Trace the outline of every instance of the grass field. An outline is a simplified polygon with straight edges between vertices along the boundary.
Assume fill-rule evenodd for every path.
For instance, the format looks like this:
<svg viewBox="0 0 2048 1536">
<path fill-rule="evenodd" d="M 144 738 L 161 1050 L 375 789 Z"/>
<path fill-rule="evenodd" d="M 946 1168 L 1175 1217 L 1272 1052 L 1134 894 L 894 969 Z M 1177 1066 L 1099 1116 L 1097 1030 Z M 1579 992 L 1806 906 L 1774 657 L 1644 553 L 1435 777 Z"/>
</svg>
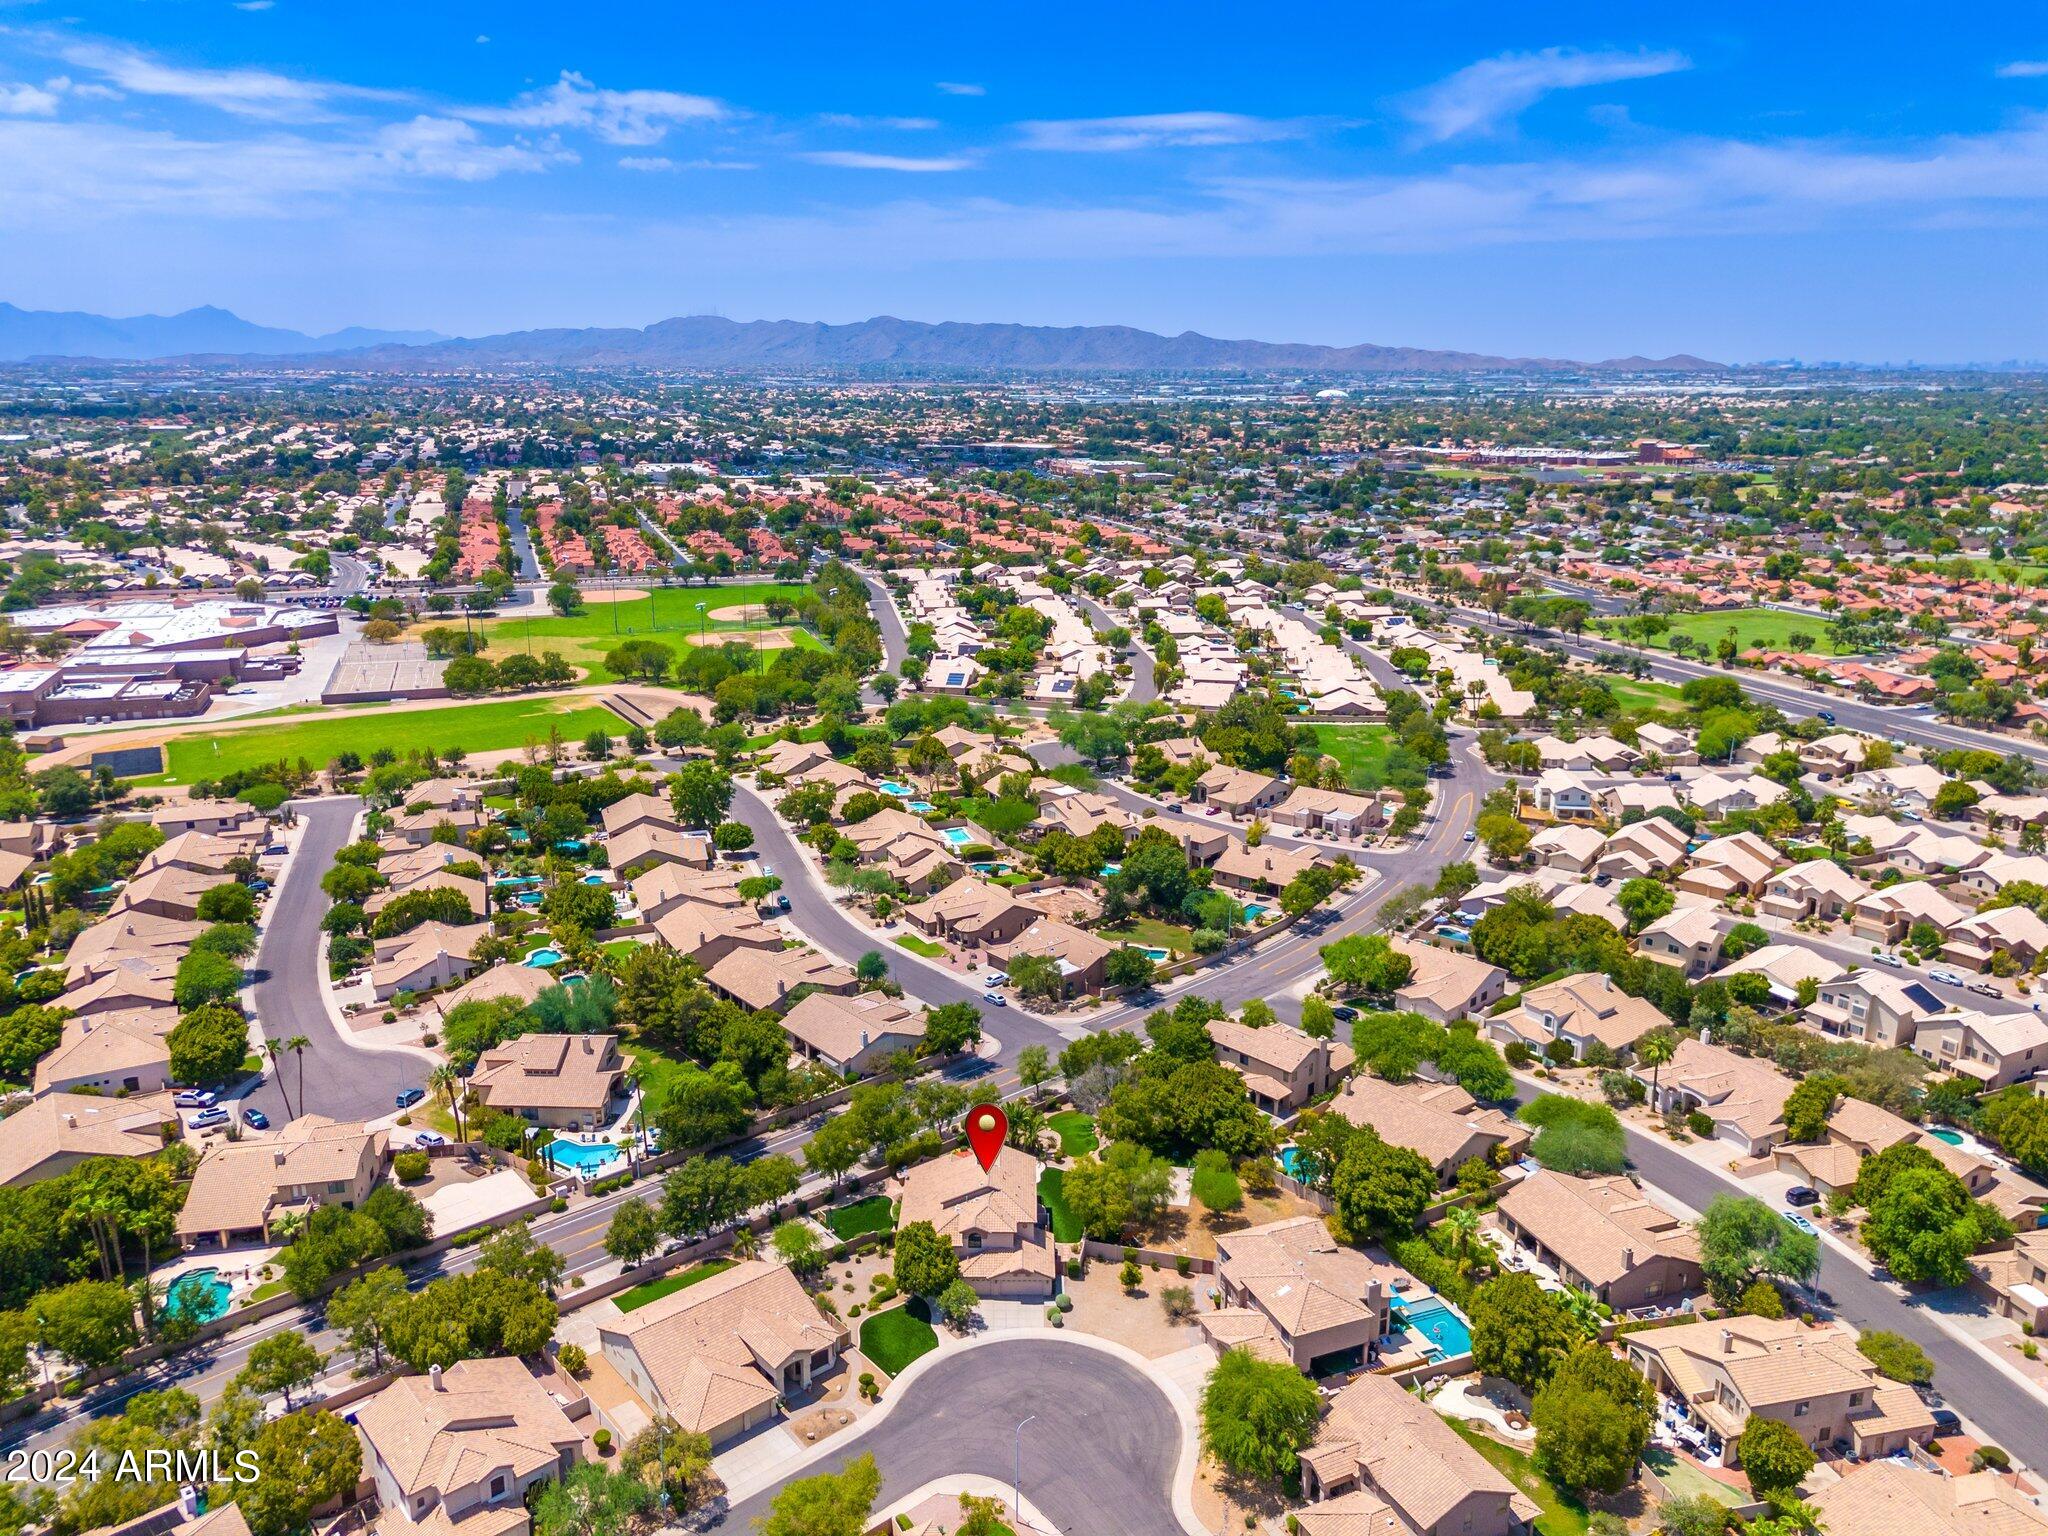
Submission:
<svg viewBox="0 0 2048 1536">
<path fill-rule="evenodd" d="M 1063 1187 L 1063 1171 L 1055 1169 L 1047 1169 L 1042 1172 L 1039 1184 L 1039 1196 L 1050 1212 L 1056 1240 L 1063 1243 L 1073 1243 L 1081 1241 L 1084 1234 L 1079 1222 L 1065 1203 Z"/>
<path fill-rule="evenodd" d="M 614 1300 L 621 1312 L 630 1312 L 662 1297 L 700 1282 L 733 1267 L 737 1261 L 732 1259 L 718 1259 L 707 1261 L 687 1270 L 671 1274 L 620 1293 Z"/>
<path fill-rule="evenodd" d="M 1355 782 L 1359 773 L 1377 773 L 1384 764 L 1391 749 L 1393 738 L 1390 728 L 1382 725 L 1319 725 L 1314 726 L 1321 751 L 1338 762 L 1348 782 Z"/>
<path fill-rule="evenodd" d="M 1192 952 L 1192 929 L 1184 925 L 1171 924 L 1152 917 L 1139 917 L 1125 923 L 1114 931 L 1104 930 L 1101 937 L 1111 941 L 1145 947 L 1163 948 L 1185 954 Z"/>
<path fill-rule="evenodd" d="M 609 709 L 584 703 L 567 709 L 555 698 L 496 700 L 417 711 L 358 712 L 300 719 L 292 723 L 222 731 L 214 737 L 193 735 L 169 737 L 165 744 L 168 773 L 138 783 L 187 783 L 286 759 L 307 759 L 317 770 L 345 749 L 367 756 L 377 746 L 401 752 L 427 747 L 442 751 L 456 746 L 471 753 L 522 748 L 530 741 L 545 743 L 551 726 L 559 728 L 563 741 L 576 743 L 597 728 L 622 736 L 626 723 Z"/>
<path fill-rule="evenodd" d="M 649 1114 L 666 1103 L 675 1082 L 686 1070 L 683 1064 L 647 1046 L 622 1041 L 620 1048 L 639 1068 Z"/>
<path fill-rule="evenodd" d="M 1709 1497 L 1731 1506 L 1746 1502 L 1741 1491 L 1711 1477 L 1693 1465 L 1680 1459 L 1668 1450 L 1653 1448 L 1645 1452 L 1644 1461 L 1674 1497 Z"/>
<path fill-rule="evenodd" d="M 743 639 L 754 630 L 788 630 L 788 637 L 762 641 L 763 653 L 787 645 L 818 649 L 818 638 L 786 621 L 772 620 L 761 606 L 771 597 L 794 598 L 804 587 L 772 582 L 704 588 L 655 588 L 646 597 L 616 602 L 599 591 L 586 594 L 584 611 L 568 618 L 548 612 L 527 616 L 507 616 L 476 623 L 488 640 L 487 655 L 497 659 L 518 650 L 556 650 L 573 665 L 583 668 L 593 683 L 617 680 L 603 665 L 603 657 L 624 639 L 641 638 L 660 640 L 681 655 L 698 639 Z M 750 606 L 757 610 L 750 619 L 711 619 L 711 613 Z"/>
<path fill-rule="evenodd" d="M 887 1195 L 874 1195 L 828 1211 L 821 1218 L 834 1235 L 843 1242 L 866 1233 L 887 1231 L 893 1223 L 893 1203 Z"/>
<path fill-rule="evenodd" d="M 1458 1420 L 1450 1419 L 1450 1426 L 1539 1506 L 1540 1512 L 1533 1528 L 1542 1536 L 1585 1536 L 1589 1528 L 1589 1511 L 1580 1500 L 1555 1485 L 1537 1469 L 1531 1456 L 1504 1445 L 1472 1429 Z"/>
<path fill-rule="evenodd" d="M 1668 650 L 1672 634 L 1684 634 L 1712 649 L 1734 628 L 1738 651 L 1753 648 L 1796 650 L 1791 637 L 1796 633 L 1808 637 L 1805 650 L 1826 654 L 1839 653 L 1829 638 L 1827 619 L 1773 609 L 1740 609 L 1711 613 L 1704 612 L 1667 615 L 1670 628 L 1648 639 L 1650 647 Z M 1598 622 L 1598 628 L 1612 639 L 1618 636 L 1611 620 Z"/>
<path fill-rule="evenodd" d="M 860 1350 L 872 1363 L 892 1377 L 897 1376 L 915 1360 L 937 1347 L 937 1336 L 930 1324 L 912 1316 L 905 1307 L 896 1307 L 872 1315 L 862 1322 L 859 1335 Z"/>
<path fill-rule="evenodd" d="M 944 945 L 913 935 L 906 934 L 897 936 L 894 942 L 899 946 L 911 952 L 927 958 L 940 958 L 946 953 Z"/>
<path fill-rule="evenodd" d="M 1626 709 L 1658 709 L 1683 708 L 1680 686 L 1648 680 L 1627 679 L 1611 676 L 1603 677 L 1617 701 Z"/>
<path fill-rule="evenodd" d="M 1095 1151 L 1099 1145 L 1093 1117 L 1078 1111 L 1065 1111 L 1049 1116 L 1048 1126 L 1060 1137 L 1062 1155 L 1069 1157 L 1079 1157 Z"/>
</svg>

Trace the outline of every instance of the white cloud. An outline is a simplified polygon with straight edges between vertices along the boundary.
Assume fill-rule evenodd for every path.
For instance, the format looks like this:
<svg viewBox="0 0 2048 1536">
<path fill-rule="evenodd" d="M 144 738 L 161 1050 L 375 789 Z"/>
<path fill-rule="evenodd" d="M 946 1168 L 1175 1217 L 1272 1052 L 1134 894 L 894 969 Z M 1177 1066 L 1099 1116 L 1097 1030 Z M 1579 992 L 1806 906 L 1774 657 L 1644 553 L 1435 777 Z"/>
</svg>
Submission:
<svg viewBox="0 0 2048 1536">
<path fill-rule="evenodd" d="M 273 8 L 276 0 L 235 0 L 234 9 L 246 12 L 260 12 L 267 11 Z"/>
<path fill-rule="evenodd" d="M 1996 72 L 1997 77 L 2003 79 L 2028 79 L 2048 77 L 2048 59 L 2041 60 L 2015 60 L 2001 66 Z"/>
<path fill-rule="evenodd" d="M 586 131 L 609 143 L 625 146 L 645 146 L 660 142 L 671 128 L 679 123 L 719 121 L 732 115 L 724 104 L 710 97 L 653 89 L 618 90 L 599 88 L 581 75 L 566 70 L 555 84 L 543 90 L 525 93 L 505 108 L 464 108 L 462 115 L 474 121 L 523 127 Z"/>
<path fill-rule="evenodd" d="M 820 122 L 831 127 L 853 130 L 877 129 L 915 132 L 937 130 L 941 125 L 937 119 L 926 117 L 893 116 L 867 117 L 842 113 L 821 114 Z"/>
<path fill-rule="evenodd" d="M 623 156 L 618 162 L 619 168 L 634 172 L 657 173 L 697 170 L 720 171 L 750 171 L 759 168 L 752 162 L 729 159 L 704 159 L 677 160 L 667 157 Z"/>
<path fill-rule="evenodd" d="M 939 173 L 968 169 L 973 163 L 972 158 L 959 156 L 913 157 L 853 151 L 815 151 L 800 157 L 814 164 L 849 169 L 909 173 Z"/>
<path fill-rule="evenodd" d="M 16 85 L 0 84 L 0 116 L 27 117 L 48 117 L 54 115 L 62 97 L 70 88 L 71 82 L 63 77 L 55 77 L 39 85 L 28 83 Z"/>
<path fill-rule="evenodd" d="M 1551 92 L 1666 75 L 1691 68 L 1686 56 L 1675 51 L 1625 50 L 1583 51 L 1557 46 L 1532 53 L 1507 53 L 1469 65 L 1402 103 L 1402 111 L 1417 125 L 1424 142 L 1440 142 L 1469 134 L 1487 132 L 1511 120 Z"/>
<path fill-rule="evenodd" d="M 943 94 L 964 97 L 979 97 L 986 95 L 986 87 L 980 84 L 963 82 L 940 81 L 935 83 L 935 88 Z"/>
<path fill-rule="evenodd" d="M 276 119 L 316 115 L 327 102 L 338 97 L 387 100 L 398 99 L 395 94 L 296 78 L 257 68 L 220 69 L 182 66 L 125 45 L 91 41 L 57 43 L 54 50 L 68 63 L 98 75 L 127 93 L 191 101 L 239 116 Z"/>
<path fill-rule="evenodd" d="M 1189 111 L 1185 112 L 1083 119 L 1027 121 L 1019 125 L 1027 148 L 1056 151 L 1115 152 L 1173 147 L 1207 147 L 1267 142 L 1302 137 L 1307 130 L 1304 123 L 1216 111 Z"/>
<path fill-rule="evenodd" d="M 375 136 L 375 151 L 386 164 L 408 175 L 471 182 L 488 180 L 507 172 L 534 172 L 555 164 L 575 163 L 578 157 L 551 142 L 541 146 L 487 143 L 470 123 L 455 118 L 420 115 L 408 121 L 384 126 Z"/>
</svg>

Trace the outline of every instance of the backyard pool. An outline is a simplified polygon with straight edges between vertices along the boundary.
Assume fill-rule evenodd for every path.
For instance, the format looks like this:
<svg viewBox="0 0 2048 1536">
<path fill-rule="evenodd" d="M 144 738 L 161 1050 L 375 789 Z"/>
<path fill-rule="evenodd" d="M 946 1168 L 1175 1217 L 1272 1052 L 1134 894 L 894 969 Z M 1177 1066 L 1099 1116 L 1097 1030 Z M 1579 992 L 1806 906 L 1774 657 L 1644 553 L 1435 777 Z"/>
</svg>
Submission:
<svg viewBox="0 0 2048 1536">
<path fill-rule="evenodd" d="M 593 886 L 601 886 L 609 883 L 609 876 L 602 873 L 592 873 L 584 876 L 581 883 Z"/>
<path fill-rule="evenodd" d="M 1121 863 L 1110 862 L 1102 865 L 1099 873 L 1104 876 L 1110 876 L 1120 874 L 1121 870 Z"/>
<path fill-rule="evenodd" d="M 500 877 L 495 883 L 498 889 L 525 889 L 538 887 L 544 884 L 544 877 L 537 875 Z"/>
<path fill-rule="evenodd" d="M 624 1155 L 618 1147 L 605 1143 L 588 1143 L 557 1140 L 547 1144 L 543 1151 L 550 1166 L 589 1177 L 598 1171 L 624 1159 Z"/>
<path fill-rule="evenodd" d="M 1934 1138 L 1952 1146 L 1959 1146 L 1963 1144 L 1964 1138 L 1961 1133 L 1947 1128 L 1932 1128 L 1927 1133 Z"/>
<path fill-rule="evenodd" d="M 560 963 L 564 957 L 559 950 L 550 946 L 544 946 L 528 953 L 520 963 L 526 967 L 541 968 L 548 968 Z"/>
<path fill-rule="evenodd" d="M 957 848 L 966 846 L 975 841 L 973 834 L 966 827 L 954 826 L 941 829 L 944 837 L 952 845 Z"/>
<path fill-rule="evenodd" d="M 913 787 L 895 780 L 890 779 L 881 781 L 877 784 L 877 788 L 881 793 L 901 799 L 906 799 L 916 793 Z"/>
<path fill-rule="evenodd" d="M 1471 1347 L 1471 1336 L 1466 1321 L 1437 1296 L 1427 1296 L 1419 1300 L 1403 1302 L 1395 1311 L 1396 1319 L 1431 1343 L 1442 1356 L 1451 1357 L 1467 1354 Z"/>
<path fill-rule="evenodd" d="M 932 803 L 918 799 L 906 801 L 906 809 L 914 814 L 923 815 L 933 812 L 936 808 Z"/>
<path fill-rule="evenodd" d="M 1172 952 L 1165 948 L 1150 946 L 1141 946 L 1141 952 L 1148 956 L 1155 964 L 1166 964 L 1171 958 Z"/>
<path fill-rule="evenodd" d="M 1005 863 L 991 861 L 974 863 L 969 867 L 977 873 L 984 875 L 998 875 L 1010 873 L 1011 866 Z"/>
<path fill-rule="evenodd" d="M 182 1321 L 205 1323 L 222 1316 L 229 1308 L 232 1289 L 213 1266 L 189 1271 L 171 1283 L 165 1300 L 165 1310 Z"/>
<path fill-rule="evenodd" d="M 1287 1145 L 1280 1150 L 1278 1157 L 1283 1172 L 1290 1177 L 1299 1177 L 1296 1171 L 1296 1167 L 1299 1156 L 1298 1149 L 1291 1145 Z"/>
<path fill-rule="evenodd" d="M 1258 903 L 1250 903 L 1243 906 L 1242 915 L 1246 921 L 1257 921 L 1268 909 L 1265 905 Z"/>
</svg>

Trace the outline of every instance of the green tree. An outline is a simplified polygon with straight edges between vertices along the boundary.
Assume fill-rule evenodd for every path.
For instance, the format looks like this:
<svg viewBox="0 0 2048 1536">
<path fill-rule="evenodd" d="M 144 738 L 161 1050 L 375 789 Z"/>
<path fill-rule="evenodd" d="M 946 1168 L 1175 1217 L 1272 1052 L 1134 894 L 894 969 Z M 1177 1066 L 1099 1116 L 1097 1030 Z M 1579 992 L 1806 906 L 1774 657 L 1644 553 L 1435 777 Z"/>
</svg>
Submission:
<svg viewBox="0 0 2048 1536">
<path fill-rule="evenodd" d="M 345 1334 L 359 1360 L 366 1360 L 372 1369 L 382 1369 L 387 1345 L 385 1330 L 387 1319 L 408 1294 L 403 1271 L 391 1265 L 369 1271 L 357 1280 L 336 1290 L 326 1303 L 327 1324 Z"/>
<path fill-rule="evenodd" d="M 1389 1238 L 1410 1235 L 1422 1211 L 1437 1197 L 1438 1183 L 1434 1168 L 1415 1151 L 1387 1142 L 1369 1127 L 1361 1127 L 1361 1134 L 1351 1139 L 1331 1175 L 1330 1193 L 1344 1231 L 1356 1239 L 1371 1234 Z"/>
<path fill-rule="evenodd" d="M 930 1010 L 926 1016 L 925 1049 L 933 1055 L 951 1054 L 966 1049 L 980 1040 L 982 1035 L 982 1018 L 980 1010 L 970 1003 L 952 1002 Z"/>
<path fill-rule="evenodd" d="M 629 1200 L 617 1209 L 608 1227 L 604 1243 L 605 1251 L 628 1269 L 644 1261 L 660 1243 L 660 1232 L 654 1211 L 642 1200 Z"/>
<path fill-rule="evenodd" d="M 1914 1167 L 1895 1174 L 1868 1209 L 1860 1232 L 1873 1254 L 1889 1267 L 1893 1276 L 1906 1284 L 1961 1285 L 1971 1278 L 1970 1255 L 2011 1233 L 2010 1224 L 1986 1203 L 1971 1198 L 1958 1179 L 1944 1168 Z"/>
<path fill-rule="evenodd" d="M 287 1411 L 291 1410 L 293 1393 L 317 1380 L 327 1360 L 299 1331 L 287 1329 L 261 1340 L 251 1348 L 244 1368 L 233 1378 L 236 1385 L 257 1395 L 282 1394 Z"/>
<path fill-rule="evenodd" d="M 1675 896 L 1670 888 L 1653 879 L 1638 877 L 1627 880 L 1616 894 L 1616 902 L 1629 921 L 1631 930 L 1637 932 L 1670 913 L 1675 905 Z"/>
<path fill-rule="evenodd" d="M 948 1240 L 939 1235 L 930 1221 L 918 1221 L 904 1226 L 897 1233 L 893 1264 L 893 1275 L 900 1292 L 907 1296 L 937 1297 L 960 1276 L 959 1263 Z"/>
<path fill-rule="evenodd" d="M 1818 1143 L 1826 1138 L 1829 1117 L 1848 1085 L 1842 1077 L 1827 1073 L 1816 1073 L 1801 1081 L 1788 1095 L 1783 1108 L 1788 1140 L 1803 1143 Z"/>
<path fill-rule="evenodd" d="M 255 1434 L 253 1447 L 259 1471 L 252 1482 L 237 1487 L 235 1498 L 254 1536 L 286 1536 L 305 1529 L 315 1508 L 352 1492 L 362 1477 L 361 1444 L 352 1426 L 334 1415 L 317 1409 L 287 1414 L 263 1425 Z"/>
<path fill-rule="evenodd" d="M 1203 1448 L 1237 1475 L 1275 1483 L 1294 1472 L 1301 1452 L 1314 1441 L 1321 1406 L 1313 1384 L 1290 1363 L 1260 1359 L 1244 1349 L 1230 1349 L 1220 1356 L 1204 1388 L 1199 1411 Z"/>
<path fill-rule="evenodd" d="M 586 1461 L 572 1468 L 566 1477 L 545 1484 L 531 1504 L 533 1536 L 634 1536 L 648 1527 L 660 1513 L 658 1489 L 622 1468 L 616 1470 L 602 1462 Z"/>
<path fill-rule="evenodd" d="M 1820 1267 L 1818 1237 L 1802 1231 L 1753 1196 L 1717 1195 L 1702 1215 L 1697 1230 L 1703 1273 L 1711 1292 L 1721 1305 L 1733 1306 L 1752 1282 L 1761 1276 L 1801 1283 L 1811 1282 Z"/>
<path fill-rule="evenodd" d="M 1394 949 L 1386 936 L 1379 934 L 1353 934 L 1321 947 L 1320 955 L 1332 979 L 1345 989 L 1382 997 L 1407 983 L 1413 972 L 1412 960 Z"/>
<path fill-rule="evenodd" d="M 1473 1364 L 1482 1373 L 1501 1376 L 1532 1394 L 1544 1385 L 1572 1348 L 1580 1342 L 1584 1334 L 1568 1310 L 1543 1289 L 1534 1276 L 1510 1272 L 1488 1281 L 1476 1290 L 1470 1310 Z"/>
<path fill-rule="evenodd" d="M 1596 1342 L 1580 1343 L 1533 1398 L 1531 1417 L 1537 1428 L 1536 1460 L 1539 1468 L 1560 1485 L 1584 1492 L 1617 1493 L 1631 1481 L 1646 1445 L 1653 1418 L 1654 1395 L 1647 1381 L 1624 1361 Z"/>
<path fill-rule="evenodd" d="M 477 1251 L 478 1270 L 529 1281 L 551 1297 L 564 1276 L 567 1260 L 559 1251 L 535 1239 L 527 1222 L 522 1220 L 499 1229 L 479 1244 Z"/>
<path fill-rule="evenodd" d="M 1927 1354 L 1917 1343 L 1897 1333 L 1884 1330 L 1872 1330 L 1859 1336 L 1857 1343 L 1860 1352 L 1888 1379 L 1915 1386 L 1931 1386 L 1934 1376 L 1934 1366 Z"/>
<path fill-rule="evenodd" d="M 55 1351 L 77 1367 L 89 1370 L 115 1363 L 139 1342 L 133 1297 L 125 1286 L 113 1282 L 85 1279 L 38 1294 L 30 1305 L 36 1340 L 43 1348 Z"/>
<path fill-rule="evenodd" d="M 775 1496 L 769 1513 L 756 1521 L 757 1536 L 864 1536 L 882 1480 L 872 1454 L 862 1453 L 836 1473 L 820 1474 L 790 1482 Z"/>
<path fill-rule="evenodd" d="M 687 826 L 711 828 L 723 821 L 734 797 L 735 790 L 731 776 L 713 762 L 694 761 L 687 764 L 672 777 L 669 787 L 671 803 L 679 819 Z"/>
<path fill-rule="evenodd" d="M 1780 1421 L 1752 1413 L 1738 1443 L 1739 1457 L 1753 1492 L 1761 1499 L 1784 1494 L 1797 1487 L 1816 1463 L 1815 1453 L 1792 1428 Z"/>
<path fill-rule="evenodd" d="M 771 1242 L 779 1258 L 799 1277 L 814 1276 L 822 1270 L 827 1260 L 826 1251 L 815 1229 L 807 1221 L 792 1219 L 778 1224 L 772 1233 Z"/>
<path fill-rule="evenodd" d="M 217 1084 L 239 1075 L 250 1052 L 248 1022 L 238 1009 L 226 1003 L 205 1003 L 184 1014 L 166 1037 L 171 1075 L 175 1082 L 195 1084 Z"/>
<path fill-rule="evenodd" d="M 483 1356 L 532 1354 L 543 1348 L 552 1335 L 559 1314 L 554 1302 L 534 1283 L 486 1270 L 436 1279 L 395 1308 L 385 1324 L 390 1353 L 417 1370 Z"/>
</svg>

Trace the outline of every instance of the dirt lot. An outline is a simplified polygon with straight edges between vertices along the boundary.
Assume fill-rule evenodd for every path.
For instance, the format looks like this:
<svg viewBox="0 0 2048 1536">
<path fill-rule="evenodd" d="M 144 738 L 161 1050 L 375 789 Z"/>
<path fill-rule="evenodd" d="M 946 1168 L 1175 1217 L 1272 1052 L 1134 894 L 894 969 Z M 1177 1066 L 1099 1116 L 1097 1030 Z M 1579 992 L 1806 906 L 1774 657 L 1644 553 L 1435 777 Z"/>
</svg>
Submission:
<svg viewBox="0 0 2048 1536">
<path fill-rule="evenodd" d="M 1075 1303 L 1063 1326 L 1120 1343 L 1149 1358 L 1160 1358 L 1188 1347 L 1201 1339 L 1192 1322 L 1176 1324 L 1168 1319 L 1159 1296 L 1168 1286 L 1185 1286 L 1191 1291 L 1197 1309 L 1206 1309 L 1207 1276 L 1192 1275 L 1183 1280 L 1170 1267 L 1147 1273 L 1138 1292 L 1125 1294 L 1119 1282 L 1120 1264 L 1099 1260 L 1089 1263 L 1082 1279 L 1063 1282 Z"/>
<path fill-rule="evenodd" d="M 1136 1246 L 1174 1253 L 1186 1253 L 1195 1258 L 1215 1257 L 1215 1235 L 1304 1215 L 1319 1217 L 1321 1213 L 1310 1203 L 1282 1191 L 1266 1197 L 1247 1196 L 1240 1210 L 1220 1217 L 1208 1212 L 1195 1199 L 1185 1208 L 1169 1208 L 1155 1224 L 1141 1231 L 1135 1240 Z"/>
</svg>

